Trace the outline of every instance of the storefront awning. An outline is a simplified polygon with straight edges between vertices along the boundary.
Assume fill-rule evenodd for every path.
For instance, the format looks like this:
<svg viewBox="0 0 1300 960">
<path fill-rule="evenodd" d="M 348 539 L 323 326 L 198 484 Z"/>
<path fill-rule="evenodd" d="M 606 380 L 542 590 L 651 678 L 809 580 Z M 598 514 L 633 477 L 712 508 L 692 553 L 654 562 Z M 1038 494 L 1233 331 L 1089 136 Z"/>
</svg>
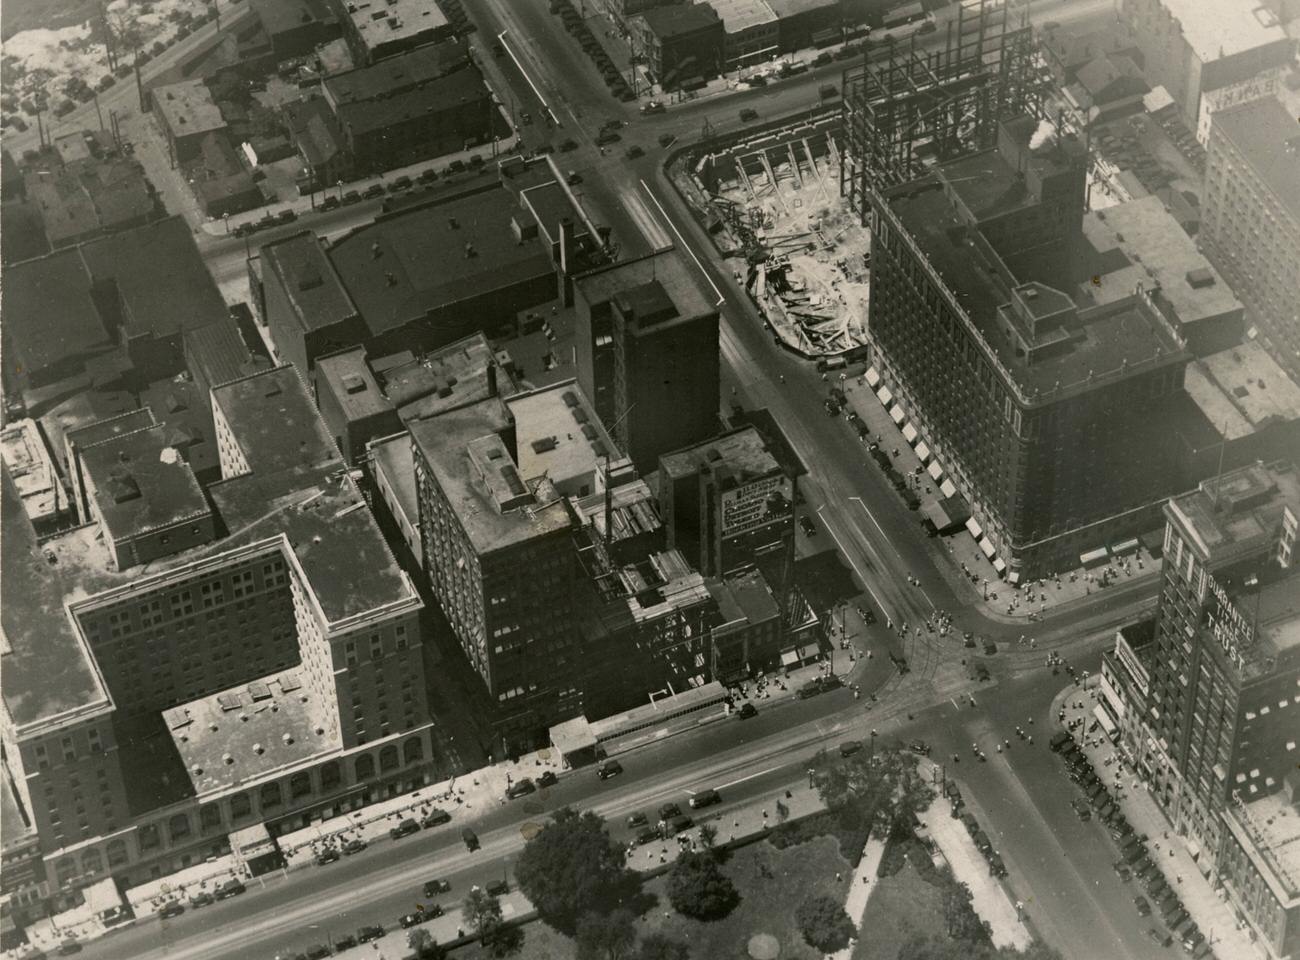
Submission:
<svg viewBox="0 0 1300 960">
<path fill-rule="evenodd" d="M 1113 734 L 1116 730 L 1115 726 L 1107 712 L 1101 704 L 1096 704 L 1093 709 L 1093 714 L 1108 735 Z"/>
<path fill-rule="evenodd" d="M 1013 584 L 1018 584 L 1021 578 L 1020 571 L 1012 571 L 1008 574 L 1007 579 L 1008 583 Z"/>
<path fill-rule="evenodd" d="M 930 457 L 931 453 L 928 447 L 924 441 L 920 441 L 915 448 L 916 455 L 921 462 L 925 462 Z"/>
<path fill-rule="evenodd" d="M 996 572 L 1000 574 L 1004 572 L 1006 568 L 1005 562 L 999 558 L 995 557 L 993 560 L 993 566 Z"/>
<path fill-rule="evenodd" d="M 931 461 L 927 469 L 930 476 L 937 481 L 942 477 L 943 473 L 942 468 L 937 461 Z"/>
<path fill-rule="evenodd" d="M 1139 547 L 1139 542 L 1137 538 L 1133 538 L 1114 545 L 1110 548 L 1113 555 L 1120 556 L 1137 551 Z"/>
<path fill-rule="evenodd" d="M 906 416 L 900 405 L 895 404 L 891 407 L 889 412 L 892 420 L 897 424 L 901 424 L 905 420 Z"/>
<path fill-rule="evenodd" d="M 783 666 L 788 666 L 799 663 L 800 659 L 800 654 L 798 650 L 793 649 L 782 652 L 781 657 L 781 662 Z"/>
<path fill-rule="evenodd" d="M 888 407 L 893 402 L 893 396 L 888 387 L 886 386 L 881 386 L 876 392 L 877 397 L 884 406 Z"/>
<path fill-rule="evenodd" d="M 967 530 L 972 536 L 978 540 L 982 535 L 983 532 L 981 526 L 973 516 L 967 520 L 965 525 Z"/>
<path fill-rule="evenodd" d="M 869 366 L 864 373 L 867 384 L 874 389 L 880 382 L 880 377 L 875 368 Z"/>
<path fill-rule="evenodd" d="M 1110 557 L 1107 548 L 1103 546 L 1084 553 L 1080 555 L 1080 559 L 1081 565 L 1087 567 L 1096 565 L 1104 562 Z"/>
<path fill-rule="evenodd" d="M 940 486 L 940 490 L 945 497 L 952 497 L 956 495 L 957 491 L 955 486 L 950 479 L 944 479 Z"/>
<path fill-rule="evenodd" d="M 994 547 L 990 540 L 986 537 L 982 537 L 978 543 L 980 549 L 987 558 L 992 558 L 996 552 Z"/>
<path fill-rule="evenodd" d="M 914 426 L 910 422 L 903 424 L 902 433 L 905 440 L 910 444 L 914 443 L 918 439 L 918 434 Z"/>
</svg>

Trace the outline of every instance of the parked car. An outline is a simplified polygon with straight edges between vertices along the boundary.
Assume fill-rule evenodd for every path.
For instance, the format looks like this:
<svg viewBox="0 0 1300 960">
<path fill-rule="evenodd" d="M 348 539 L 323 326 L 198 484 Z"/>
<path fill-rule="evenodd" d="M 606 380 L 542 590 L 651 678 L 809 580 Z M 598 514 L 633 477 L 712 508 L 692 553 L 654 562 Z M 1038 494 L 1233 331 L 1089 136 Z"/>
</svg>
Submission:
<svg viewBox="0 0 1300 960">
<path fill-rule="evenodd" d="M 757 709 L 753 703 L 747 702 L 742 704 L 737 713 L 739 719 L 748 719 L 757 715 Z"/>
<path fill-rule="evenodd" d="M 179 916 L 184 913 L 185 909 L 184 905 L 176 900 L 169 900 L 158 910 L 158 916 L 163 919 L 168 919 Z"/>
<path fill-rule="evenodd" d="M 354 838 L 342 844 L 342 853 L 349 856 L 364 851 L 367 847 L 367 842 L 359 838 Z"/>
<path fill-rule="evenodd" d="M 599 146 L 604 146 L 621 140 L 621 134 L 614 130 L 606 130 L 598 135 L 595 142 Z"/>
<path fill-rule="evenodd" d="M 1152 927 L 1147 930 L 1147 937 L 1161 947 L 1168 947 L 1172 945 L 1173 941 L 1173 937 L 1163 930 L 1157 927 Z"/>
<path fill-rule="evenodd" d="M 404 929 L 412 927 L 424 922 L 429 918 L 423 909 L 418 909 L 399 917 L 399 925 Z"/>
<path fill-rule="evenodd" d="M 390 839 L 397 840 L 418 832 L 420 828 L 418 823 L 414 820 L 409 818 L 403 820 L 395 827 L 390 830 Z"/>
<path fill-rule="evenodd" d="M 1143 917 L 1150 915 L 1151 911 L 1151 906 L 1149 902 L 1145 897 L 1138 895 L 1133 900 L 1134 905 L 1139 915 Z"/>
<path fill-rule="evenodd" d="M 1130 882 L 1132 875 L 1131 870 L 1125 862 L 1121 859 L 1116 861 L 1112 866 L 1118 878 L 1123 882 Z"/>
<path fill-rule="evenodd" d="M 323 198 L 319 208 L 323 213 L 337 208 L 341 206 L 341 200 L 339 196 L 331 194 Z"/>
<path fill-rule="evenodd" d="M 375 183 L 365 189 L 362 195 L 367 199 L 371 199 L 384 196 L 386 191 L 382 183 Z"/>
<path fill-rule="evenodd" d="M 507 882 L 503 879 L 495 879 L 486 884 L 485 889 L 489 895 L 498 897 L 504 895 L 509 892 L 509 887 Z"/>
<path fill-rule="evenodd" d="M 314 861 L 319 865 L 326 865 L 334 862 L 340 859 L 340 855 L 338 849 L 331 845 L 322 848 L 317 854 Z"/>
<path fill-rule="evenodd" d="M 662 102 L 652 100 L 641 107 L 642 114 L 655 114 L 664 112 L 666 108 Z"/>
<path fill-rule="evenodd" d="M 1049 749 L 1055 752 L 1060 752 L 1064 747 L 1066 743 L 1073 742 L 1070 734 L 1064 731 L 1059 731 L 1050 738 L 1049 743 Z"/>
<path fill-rule="evenodd" d="M 242 882 L 236 877 L 226 881 L 218 887 L 215 893 L 216 900 L 223 900 L 236 896 L 245 892 L 246 888 Z"/>
<path fill-rule="evenodd" d="M 839 750 L 840 756 L 846 758 L 855 754 L 862 749 L 862 741 L 845 741 L 839 745 Z"/>
<path fill-rule="evenodd" d="M 570 185 L 576 185 L 581 183 L 583 179 L 581 175 L 575 170 L 569 170 L 566 175 L 566 183 Z"/>
<path fill-rule="evenodd" d="M 751 122 L 758 119 L 758 112 L 752 108 L 744 108 L 739 113 L 739 117 L 742 122 Z"/>
<path fill-rule="evenodd" d="M 628 816 L 626 821 L 628 828 L 635 828 L 647 825 L 648 820 L 644 813 L 636 812 Z"/>
<path fill-rule="evenodd" d="M 435 169 L 431 167 L 429 167 L 419 173 L 417 178 L 420 182 L 429 183 L 437 180 L 438 175 Z"/>
<path fill-rule="evenodd" d="M 206 891 L 199 891 L 189 896 L 188 901 L 189 906 L 195 909 L 210 905 L 215 901 L 214 895 Z"/>
<path fill-rule="evenodd" d="M 693 821 L 689 816 L 683 815 L 679 815 L 672 818 L 668 823 L 665 837 L 672 836 L 683 832 L 689 829 L 693 826 Z"/>
<path fill-rule="evenodd" d="M 298 215 L 296 211 L 290 208 L 278 212 L 275 216 L 276 223 L 283 224 L 293 222 L 297 219 Z"/>
<path fill-rule="evenodd" d="M 365 943 L 377 940 L 381 938 L 385 935 L 385 931 L 382 926 L 375 924 L 360 927 L 357 932 L 356 937 L 358 943 Z"/>
<path fill-rule="evenodd" d="M 345 206 L 360 202 L 362 198 L 360 193 L 355 190 L 344 192 L 341 202 Z"/>
<path fill-rule="evenodd" d="M 647 826 L 638 831 L 636 838 L 636 843 L 641 846 L 647 845 L 656 841 L 660 838 L 658 831 L 653 828 Z"/>
<path fill-rule="evenodd" d="M 833 99 L 839 95 L 839 89 L 832 84 L 823 84 L 819 89 L 819 94 L 822 99 Z"/>
<path fill-rule="evenodd" d="M 474 831 L 467 827 L 462 829 L 461 835 L 462 839 L 468 850 L 475 851 L 479 848 L 480 844 L 479 839 Z"/>
<path fill-rule="evenodd" d="M 682 814 L 680 808 L 676 803 L 669 802 L 662 805 L 659 809 L 659 816 L 661 820 L 667 821 Z"/>
<path fill-rule="evenodd" d="M 600 780 L 605 780 L 621 774 L 623 770 L 620 763 L 616 760 L 606 760 L 597 770 L 597 775 Z"/>
<path fill-rule="evenodd" d="M 688 801 L 689 806 L 693 809 L 698 809 L 718 803 L 721 799 L 720 795 L 715 789 L 709 788 L 693 795 Z"/>
<path fill-rule="evenodd" d="M 424 883 L 422 887 L 423 895 L 427 898 L 431 898 L 439 894 L 449 892 L 451 888 L 449 881 L 439 878 L 429 880 Z"/>
<path fill-rule="evenodd" d="M 393 180 L 390 186 L 390 191 L 399 191 L 411 188 L 413 182 L 410 176 L 406 175 L 400 175 Z"/>
<path fill-rule="evenodd" d="M 1085 822 L 1091 819 L 1091 810 L 1086 801 L 1081 798 L 1075 798 L 1070 804 L 1079 819 Z"/>
<path fill-rule="evenodd" d="M 439 808 L 434 808 L 421 819 L 421 827 L 426 829 L 447 823 L 451 820 L 451 815 L 447 812 Z"/>
<path fill-rule="evenodd" d="M 339 952 L 356 947 L 358 942 L 356 936 L 351 934 L 346 934 L 332 939 L 335 950 Z"/>
<path fill-rule="evenodd" d="M 508 789 L 506 794 L 509 799 L 516 799 L 535 792 L 536 788 L 532 780 L 528 778 L 524 778 L 511 785 Z"/>
<path fill-rule="evenodd" d="M 333 955 L 333 952 L 329 946 L 324 944 L 317 944 L 308 947 L 304 953 L 306 960 L 323 960 Z"/>
<path fill-rule="evenodd" d="M 801 529 L 806 536 L 811 537 L 815 536 L 818 531 L 815 522 L 809 516 L 805 515 L 799 518 L 799 524 Z"/>
<path fill-rule="evenodd" d="M 546 770 L 537 778 L 537 784 L 541 787 L 546 787 L 554 785 L 558 782 L 558 777 L 554 771 Z"/>
<path fill-rule="evenodd" d="M 644 149 L 640 146 L 635 144 L 628 147 L 625 154 L 627 159 L 634 160 L 644 156 Z"/>
</svg>

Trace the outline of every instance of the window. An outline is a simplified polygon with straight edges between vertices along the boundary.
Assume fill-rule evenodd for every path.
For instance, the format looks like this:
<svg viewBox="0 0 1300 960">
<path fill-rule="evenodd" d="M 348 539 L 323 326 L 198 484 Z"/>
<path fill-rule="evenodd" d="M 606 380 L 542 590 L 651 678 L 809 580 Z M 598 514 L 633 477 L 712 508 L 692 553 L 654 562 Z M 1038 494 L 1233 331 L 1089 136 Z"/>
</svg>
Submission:
<svg viewBox="0 0 1300 960">
<path fill-rule="evenodd" d="M 220 807 L 216 803 L 211 803 L 200 806 L 200 819 L 201 831 L 205 833 L 213 830 L 220 829 L 222 824 Z"/>
<path fill-rule="evenodd" d="M 170 818 L 168 828 L 172 843 L 174 844 L 184 839 L 190 835 L 191 831 L 191 826 L 187 816 L 183 814 L 179 814 Z"/>
<path fill-rule="evenodd" d="M 367 754 L 363 754 L 356 759 L 354 764 L 355 778 L 358 781 L 369 779 L 375 775 L 375 766 L 373 757 Z"/>
<path fill-rule="evenodd" d="M 320 773 L 321 787 L 322 791 L 327 791 L 338 787 L 341 781 L 341 773 L 339 765 L 337 761 L 329 761 L 321 767 Z"/>
<path fill-rule="evenodd" d="M 293 799 L 310 794 L 312 791 L 312 786 L 309 774 L 305 772 L 299 772 L 292 777 L 290 781 L 290 795 Z"/>
<path fill-rule="evenodd" d="M 423 744 L 420 738 L 416 737 L 411 737 L 404 742 L 403 749 L 403 759 L 404 763 L 409 764 L 423 759 Z"/>
<path fill-rule="evenodd" d="M 263 786 L 260 791 L 260 804 L 263 810 L 280 805 L 282 802 L 281 791 L 278 783 L 268 783 Z"/>
<path fill-rule="evenodd" d="M 398 752 L 396 747 L 390 744 L 382 748 L 379 755 L 379 760 L 381 771 L 387 771 L 395 769 L 399 766 Z"/>
<path fill-rule="evenodd" d="M 236 793 L 230 799 L 230 803 L 231 819 L 237 820 L 251 815 L 251 802 L 248 796 L 243 793 Z"/>
</svg>

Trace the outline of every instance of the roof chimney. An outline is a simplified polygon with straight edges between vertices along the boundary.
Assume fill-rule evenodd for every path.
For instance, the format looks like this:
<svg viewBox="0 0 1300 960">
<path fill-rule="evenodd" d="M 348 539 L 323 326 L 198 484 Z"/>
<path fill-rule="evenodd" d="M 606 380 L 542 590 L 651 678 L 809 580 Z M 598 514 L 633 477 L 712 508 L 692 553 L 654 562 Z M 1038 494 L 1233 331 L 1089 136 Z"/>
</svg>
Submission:
<svg viewBox="0 0 1300 960">
<path fill-rule="evenodd" d="M 498 392 L 496 361 L 490 360 L 486 368 L 486 374 L 487 392 L 489 397 L 496 397 Z"/>
</svg>

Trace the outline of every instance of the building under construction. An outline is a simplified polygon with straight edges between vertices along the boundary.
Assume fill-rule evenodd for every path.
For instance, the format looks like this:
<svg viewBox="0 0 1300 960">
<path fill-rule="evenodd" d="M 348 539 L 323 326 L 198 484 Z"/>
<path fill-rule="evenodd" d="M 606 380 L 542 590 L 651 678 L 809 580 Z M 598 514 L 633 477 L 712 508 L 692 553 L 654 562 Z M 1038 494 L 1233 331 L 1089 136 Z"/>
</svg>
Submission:
<svg viewBox="0 0 1300 960">
<path fill-rule="evenodd" d="M 846 70 L 843 76 L 841 194 L 866 223 L 870 191 L 906 182 L 924 173 L 927 167 L 961 154 L 995 147 L 999 122 L 1025 114 L 1038 117 L 1041 107 L 1041 86 L 1035 72 L 1033 39 L 1026 0 L 960 0 L 955 17 L 946 23 L 942 47 L 920 46 L 914 33 L 907 43 L 889 42 L 871 47 L 859 65 Z"/>
</svg>

